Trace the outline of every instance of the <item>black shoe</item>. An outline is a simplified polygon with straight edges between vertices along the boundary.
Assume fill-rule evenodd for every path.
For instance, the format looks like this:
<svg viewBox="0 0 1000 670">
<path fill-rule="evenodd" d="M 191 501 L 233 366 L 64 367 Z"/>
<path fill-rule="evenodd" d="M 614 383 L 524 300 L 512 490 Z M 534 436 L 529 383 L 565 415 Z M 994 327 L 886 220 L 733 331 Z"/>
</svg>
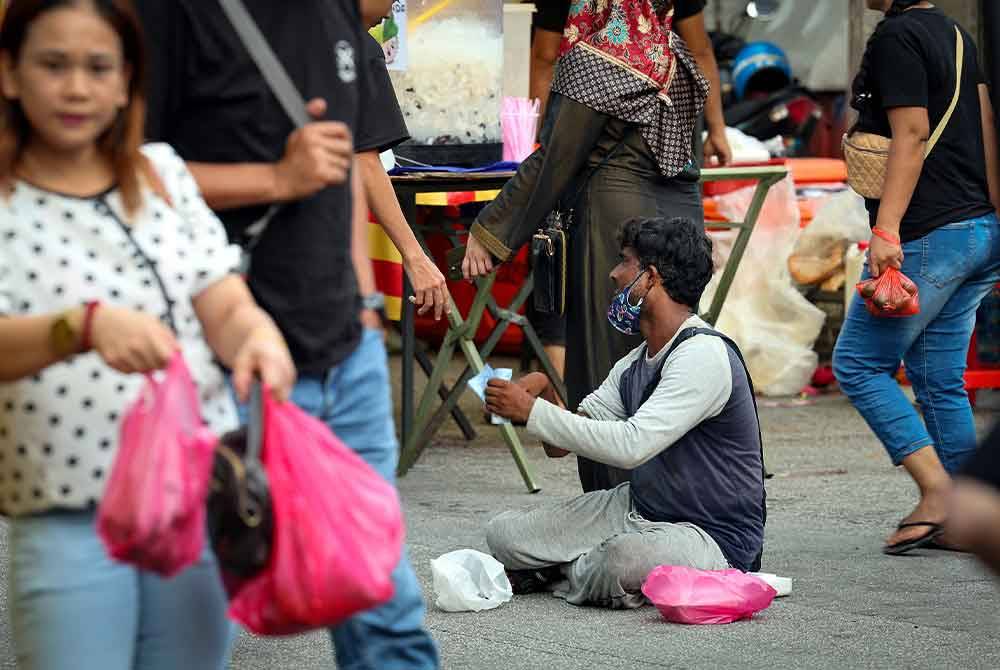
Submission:
<svg viewBox="0 0 1000 670">
<path fill-rule="evenodd" d="M 513 593 L 519 595 L 549 591 L 551 586 L 564 578 L 559 565 L 534 570 L 505 570 L 506 574 L 511 582 Z"/>
</svg>

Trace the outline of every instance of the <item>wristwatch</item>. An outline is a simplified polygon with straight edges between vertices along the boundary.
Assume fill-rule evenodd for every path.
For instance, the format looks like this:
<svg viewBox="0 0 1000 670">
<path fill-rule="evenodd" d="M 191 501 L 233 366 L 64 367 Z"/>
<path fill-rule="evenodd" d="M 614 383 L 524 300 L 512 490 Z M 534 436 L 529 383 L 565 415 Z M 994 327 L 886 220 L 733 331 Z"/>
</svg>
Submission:
<svg viewBox="0 0 1000 670">
<path fill-rule="evenodd" d="M 385 307 L 385 297 L 383 293 L 379 292 L 375 292 L 362 296 L 362 309 L 370 309 L 376 311 L 384 311 Z"/>
<path fill-rule="evenodd" d="M 81 328 L 79 333 L 70 319 L 74 310 L 66 310 L 56 317 L 50 328 L 50 341 L 54 352 L 61 358 L 66 358 L 79 353 L 87 351 L 91 348 L 91 328 L 94 315 L 100 303 L 92 300 L 84 305 L 84 314 Z"/>
<path fill-rule="evenodd" d="M 59 315 L 52 324 L 50 330 L 50 340 L 52 348 L 55 354 L 61 359 L 67 358 L 79 352 L 80 346 L 80 335 L 75 329 L 70 321 L 70 317 L 72 310 L 67 310 Z"/>
<path fill-rule="evenodd" d="M 362 309 L 375 311 L 384 322 L 386 320 L 385 301 L 385 297 L 383 293 L 379 292 L 374 292 L 369 294 L 362 296 Z"/>
</svg>

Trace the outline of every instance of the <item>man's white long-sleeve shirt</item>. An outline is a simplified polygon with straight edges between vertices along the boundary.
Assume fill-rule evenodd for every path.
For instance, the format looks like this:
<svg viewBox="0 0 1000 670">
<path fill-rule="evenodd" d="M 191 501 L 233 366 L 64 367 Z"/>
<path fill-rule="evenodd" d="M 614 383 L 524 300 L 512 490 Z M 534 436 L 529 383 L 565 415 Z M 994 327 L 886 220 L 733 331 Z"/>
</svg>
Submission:
<svg viewBox="0 0 1000 670">
<path fill-rule="evenodd" d="M 601 386 L 582 401 L 576 415 L 541 399 L 535 400 L 527 425 L 529 433 L 545 442 L 608 465 L 629 469 L 639 466 L 671 446 L 697 425 L 720 414 L 729 400 L 732 390 L 732 373 L 727 346 L 719 337 L 693 337 L 680 344 L 663 367 L 658 385 L 651 396 L 632 417 L 627 417 L 621 398 L 620 379 L 624 371 L 641 356 L 646 359 L 641 363 L 655 369 L 675 340 L 676 335 L 652 358 L 646 357 L 646 344 L 641 345 L 617 362 Z M 679 327 L 678 333 L 690 327 L 709 327 L 698 316 L 692 316 Z"/>
</svg>

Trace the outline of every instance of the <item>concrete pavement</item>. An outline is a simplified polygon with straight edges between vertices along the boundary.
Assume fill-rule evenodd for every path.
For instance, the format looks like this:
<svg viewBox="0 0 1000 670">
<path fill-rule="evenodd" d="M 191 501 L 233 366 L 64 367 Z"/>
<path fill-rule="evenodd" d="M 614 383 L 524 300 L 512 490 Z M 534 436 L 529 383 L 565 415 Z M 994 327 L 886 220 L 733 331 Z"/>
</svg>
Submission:
<svg viewBox="0 0 1000 670">
<path fill-rule="evenodd" d="M 526 446 L 543 492 L 529 496 L 496 432 L 484 424 L 468 393 L 463 402 L 481 433 L 480 440 L 467 444 L 450 423 L 400 486 L 408 516 L 410 552 L 430 602 L 428 624 L 440 644 L 444 668 L 486 670 L 492 669 L 713 668 L 1000 668 L 1000 589 L 969 556 L 925 550 L 903 558 L 883 557 L 879 549 L 890 528 L 913 507 L 915 491 L 905 474 L 892 469 L 880 446 L 848 403 L 838 395 L 808 407 L 762 407 L 768 465 L 777 476 L 769 482 L 769 515 L 764 569 L 794 578 L 794 592 L 752 621 L 723 626 L 686 627 L 664 623 L 653 607 L 627 612 L 573 607 L 547 595 L 518 597 L 494 612 L 447 614 L 433 608 L 429 561 L 447 551 L 466 547 L 486 550 L 481 528 L 494 512 L 574 495 L 578 489 L 573 459 L 548 460 L 531 441 Z M 243 634 L 236 643 L 231 667 L 252 670 L 334 668 L 328 636 L 322 633 L 281 640 L 259 639 Z M 0 668 L 14 668 L 6 615 L 0 624 Z M 982 409 L 976 417 L 984 426 L 997 415 Z"/>
</svg>

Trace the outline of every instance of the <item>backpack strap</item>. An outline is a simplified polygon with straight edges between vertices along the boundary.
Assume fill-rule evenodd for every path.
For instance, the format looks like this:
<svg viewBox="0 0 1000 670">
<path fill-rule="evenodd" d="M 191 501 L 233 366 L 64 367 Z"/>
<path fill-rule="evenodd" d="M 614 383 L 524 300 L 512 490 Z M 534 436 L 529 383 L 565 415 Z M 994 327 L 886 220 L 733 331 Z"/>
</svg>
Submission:
<svg viewBox="0 0 1000 670">
<path fill-rule="evenodd" d="M 696 334 L 699 328 L 695 327 L 689 327 L 679 332 L 675 337 L 669 349 L 659 363 L 655 374 L 645 388 L 642 395 L 640 405 L 644 404 L 652 395 L 659 383 L 662 371 L 667 361 L 677 347 L 685 341 Z M 642 356 L 648 356 L 648 343 L 643 350 Z"/>
</svg>

